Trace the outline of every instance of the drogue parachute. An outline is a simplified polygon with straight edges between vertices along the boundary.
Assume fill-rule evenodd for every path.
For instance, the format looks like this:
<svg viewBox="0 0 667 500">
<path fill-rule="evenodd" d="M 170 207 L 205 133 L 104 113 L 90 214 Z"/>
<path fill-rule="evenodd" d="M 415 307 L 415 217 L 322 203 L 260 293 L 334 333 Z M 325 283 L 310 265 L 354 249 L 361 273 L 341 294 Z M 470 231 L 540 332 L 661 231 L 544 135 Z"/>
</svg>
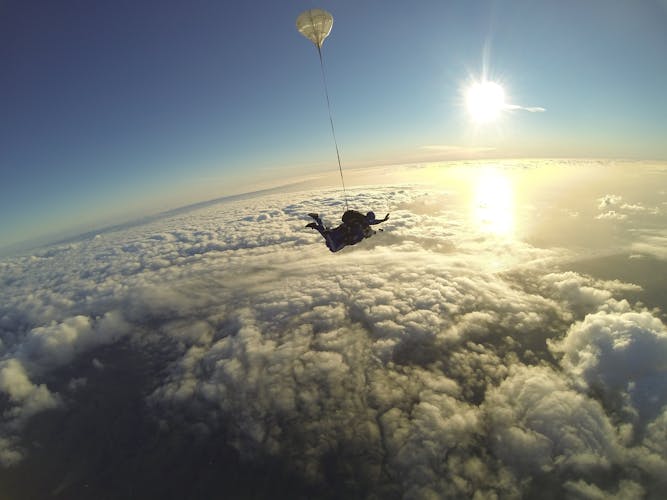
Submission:
<svg viewBox="0 0 667 500">
<path fill-rule="evenodd" d="M 322 52 L 322 45 L 324 41 L 330 33 L 333 25 L 333 15 L 326 11 L 321 9 L 311 9 L 303 12 L 296 18 L 296 28 L 301 34 L 315 44 L 318 53 L 322 75 L 322 79 L 325 93 L 332 135 L 334 141 L 339 170 L 345 201 L 346 211 L 348 208 L 348 203 L 339 149 L 336 137 L 330 102 L 323 57 Z"/>
<path fill-rule="evenodd" d="M 330 33 L 333 25 L 333 16 L 327 11 L 320 9 L 311 9 L 303 12 L 297 17 L 296 24 L 297 30 L 304 36 L 314 43 L 320 51 L 324 41 Z"/>
<path fill-rule="evenodd" d="M 317 230 L 324 239 L 331 252 L 336 252 L 349 245 L 354 245 L 376 233 L 370 226 L 386 221 L 390 215 L 388 213 L 384 219 L 376 219 L 372 211 L 365 215 L 355 210 L 349 210 L 348 202 L 339 149 L 334 126 L 322 51 L 323 42 L 330 34 L 333 24 L 333 16 L 327 11 L 320 9 L 311 9 L 303 12 L 297 17 L 296 24 L 297 30 L 316 46 L 318 53 L 332 136 L 335 147 L 337 160 L 345 203 L 345 212 L 342 217 L 344 223 L 333 229 L 325 227 L 318 213 L 310 213 L 309 215 L 314 221 L 309 223 L 305 227 Z"/>
</svg>

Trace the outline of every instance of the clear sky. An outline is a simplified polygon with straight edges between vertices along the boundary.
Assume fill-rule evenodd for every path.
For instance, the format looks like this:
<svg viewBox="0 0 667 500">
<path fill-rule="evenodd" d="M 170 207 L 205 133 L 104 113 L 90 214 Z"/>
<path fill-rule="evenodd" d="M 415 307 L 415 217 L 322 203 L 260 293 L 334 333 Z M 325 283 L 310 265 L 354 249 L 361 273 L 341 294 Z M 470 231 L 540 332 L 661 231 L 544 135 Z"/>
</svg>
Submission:
<svg viewBox="0 0 667 500">
<path fill-rule="evenodd" d="M 459 1 L 419 0 L 413 2 L 378 0 L 221 2 L 211 0 L 87 1 L 0 0 L 0 247 L 46 234 L 54 236 L 119 221 L 124 217 L 267 186 L 272 182 L 336 167 L 316 51 L 295 29 L 295 18 L 304 9 L 320 7 L 332 12 L 336 21 L 323 49 L 343 166 L 478 157 L 587 157 L 667 159 L 667 2 L 660 0 Z M 498 119 L 486 124 L 474 123 L 465 109 L 465 88 L 485 78 L 503 86 L 507 105 Z"/>
</svg>

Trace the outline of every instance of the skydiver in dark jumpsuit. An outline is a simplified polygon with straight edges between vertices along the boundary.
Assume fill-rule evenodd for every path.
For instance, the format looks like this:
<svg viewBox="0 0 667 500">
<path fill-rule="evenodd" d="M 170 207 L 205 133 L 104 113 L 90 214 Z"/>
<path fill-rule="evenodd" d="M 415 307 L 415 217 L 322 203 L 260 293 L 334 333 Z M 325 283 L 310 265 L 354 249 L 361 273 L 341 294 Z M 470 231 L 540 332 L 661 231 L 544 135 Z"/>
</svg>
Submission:
<svg viewBox="0 0 667 500">
<path fill-rule="evenodd" d="M 318 230 L 325 240 L 327 246 L 331 252 L 336 252 L 349 245 L 353 245 L 371 236 L 377 232 L 369 226 L 378 224 L 385 221 L 389 218 L 389 213 L 382 219 L 376 219 L 374 212 L 370 211 L 365 215 L 355 210 L 347 210 L 342 217 L 343 223 L 333 229 L 324 226 L 321 219 L 318 214 L 314 213 L 307 214 L 316 221 L 306 225 L 306 227 Z"/>
</svg>

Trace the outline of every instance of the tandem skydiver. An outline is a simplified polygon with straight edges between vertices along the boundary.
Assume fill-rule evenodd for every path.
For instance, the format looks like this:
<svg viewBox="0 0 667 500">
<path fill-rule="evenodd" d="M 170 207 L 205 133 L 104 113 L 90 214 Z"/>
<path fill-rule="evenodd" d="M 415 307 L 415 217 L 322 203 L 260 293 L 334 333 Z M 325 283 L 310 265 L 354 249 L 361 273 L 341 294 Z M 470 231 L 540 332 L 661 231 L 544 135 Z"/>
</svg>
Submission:
<svg viewBox="0 0 667 500">
<path fill-rule="evenodd" d="M 354 245 L 376 233 L 370 226 L 379 224 L 385 221 L 389 218 L 389 213 L 382 219 L 376 219 L 374 212 L 370 211 L 365 215 L 355 210 L 347 210 L 342 217 L 343 223 L 333 229 L 324 226 L 321 219 L 318 214 L 314 213 L 307 214 L 316 221 L 306 225 L 306 227 L 318 230 L 325 240 L 327 246 L 331 252 L 336 252 L 349 245 Z"/>
</svg>

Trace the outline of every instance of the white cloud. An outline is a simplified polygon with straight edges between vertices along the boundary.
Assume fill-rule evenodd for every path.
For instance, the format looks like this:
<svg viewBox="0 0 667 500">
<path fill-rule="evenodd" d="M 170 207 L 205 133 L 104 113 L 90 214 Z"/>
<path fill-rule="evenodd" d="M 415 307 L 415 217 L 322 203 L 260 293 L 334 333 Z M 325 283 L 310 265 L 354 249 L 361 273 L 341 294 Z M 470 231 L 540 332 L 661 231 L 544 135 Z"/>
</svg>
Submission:
<svg viewBox="0 0 667 500">
<path fill-rule="evenodd" d="M 620 213 L 614 210 L 610 210 L 608 211 L 600 214 L 596 216 L 596 219 L 601 220 L 624 220 L 628 218 L 627 214 Z"/>
<path fill-rule="evenodd" d="M 667 328 L 660 320 L 647 311 L 636 312 L 632 311 L 620 313 L 602 311 L 586 316 L 583 321 L 573 324 L 564 339 L 549 343 L 554 352 L 563 354 L 561 361 L 563 368 L 582 389 L 600 392 L 604 402 L 617 410 L 629 415 L 637 414 L 643 418 L 654 418 L 667 401 L 667 364 Z"/>
<path fill-rule="evenodd" d="M 513 110 L 520 110 L 529 112 L 534 113 L 539 113 L 544 112 L 547 110 L 546 109 L 542 107 L 532 106 L 524 106 L 513 104 L 506 104 L 504 109 Z"/>
<path fill-rule="evenodd" d="M 565 469 L 586 473 L 596 468 L 607 469 L 617 460 L 617 446 L 613 427 L 602 407 L 596 402 L 570 388 L 558 373 L 547 367 L 522 367 L 515 368 L 509 377 L 487 395 L 484 404 L 490 419 L 491 430 L 490 434 L 495 452 L 518 475 L 527 476 L 539 472 L 550 473 Z"/>
<path fill-rule="evenodd" d="M 25 368 L 21 362 L 15 359 L 7 359 L 0 362 L 0 394 L 4 394 L 8 398 L 10 406 L 2 415 L 7 421 L 8 428 L 17 428 L 24 424 L 26 420 L 35 414 L 45 410 L 58 407 L 60 403 L 58 396 L 51 393 L 45 384 L 35 384 L 31 381 Z"/>
<path fill-rule="evenodd" d="M 609 194 L 597 199 L 598 205 L 598 209 L 601 211 L 595 218 L 599 220 L 625 220 L 631 218 L 635 219 L 639 216 L 658 216 L 661 212 L 659 207 L 649 207 L 642 203 L 636 202 L 629 203 L 623 201 L 623 196 L 612 194 Z"/>
<path fill-rule="evenodd" d="M 597 199 L 598 202 L 598 208 L 601 210 L 605 210 L 611 207 L 618 206 L 622 200 L 621 196 L 613 194 L 609 194 Z"/>
<path fill-rule="evenodd" d="M 424 187 L 401 186 L 351 191 L 351 203 L 381 212 L 395 206 L 385 232 L 332 257 L 318 235 L 303 229 L 308 211 L 318 211 L 332 223 L 343 207 L 337 191 L 271 196 L 212 206 L 5 262 L 0 293 L 0 389 L 10 403 L 3 408 L 0 459 L 4 465 L 17 464 L 24 453 L 21 441 L 23 424 L 38 412 L 69 405 L 74 413 L 77 398 L 94 391 L 97 378 L 114 377 L 113 345 L 137 351 L 150 360 L 140 372 L 148 380 L 147 409 L 173 437 L 186 431 L 222 440 L 252 464 L 272 456 L 309 484 L 328 485 L 333 471 L 357 493 L 372 491 L 387 497 L 424 498 L 432 497 L 515 498 L 527 495 L 550 473 L 563 495 L 629 494 L 640 491 L 655 492 L 664 463 L 665 412 L 660 413 L 660 362 L 664 327 L 653 313 L 641 310 L 622 298 L 638 286 L 595 279 L 571 272 L 550 272 L 563 252 L 482 234 L 470 227 L 445 194 L 425 209 L 423 201 L 432 193 Z M 645 436 L 621 426 L 632 420 L 626 406 L 641 416 Z M 606 480 L 610 470 L 618 471 L 618 479 Z"/>
</svg>

